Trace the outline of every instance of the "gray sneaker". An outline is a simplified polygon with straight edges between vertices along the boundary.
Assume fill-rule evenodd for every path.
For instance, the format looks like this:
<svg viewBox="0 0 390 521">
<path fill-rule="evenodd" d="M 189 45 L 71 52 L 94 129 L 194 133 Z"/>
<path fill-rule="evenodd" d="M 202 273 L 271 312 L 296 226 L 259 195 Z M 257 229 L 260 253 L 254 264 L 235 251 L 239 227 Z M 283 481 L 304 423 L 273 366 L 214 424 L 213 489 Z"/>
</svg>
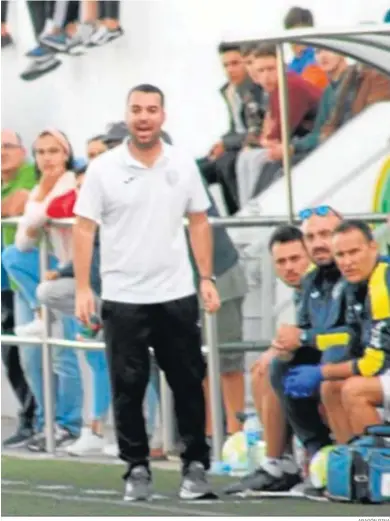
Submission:
<svg viewBox="0 0 390 521">
<path fill-rule="evenodd" d="M 208 482 L 205 467 L 201 462 L 194 461 L 190 463 L 183 473 L 183 477 L 179 494 L 179 498 L 186 500 L 192 500 L 210 498 L 210 499 L 216 497 L 211 488 L 210 484 Z"/>
<path fill-rule="evenodd" d="M 24 429 L 20 428 L 17 432 L 2 442 L 3 448 L 16 448 L 24 446 L 33 436 L 33 431 L 30 429 Z"/>
<path fill-rule="evenodd" d="M 144 465 L 140 465 L 133 468 L 130 473 L 126 481 L 124 499 L 126 501 L 136 501 L 147 500 L 151 497 L 152 493 L 152 481 L 150 472 Z"/>
</svg>

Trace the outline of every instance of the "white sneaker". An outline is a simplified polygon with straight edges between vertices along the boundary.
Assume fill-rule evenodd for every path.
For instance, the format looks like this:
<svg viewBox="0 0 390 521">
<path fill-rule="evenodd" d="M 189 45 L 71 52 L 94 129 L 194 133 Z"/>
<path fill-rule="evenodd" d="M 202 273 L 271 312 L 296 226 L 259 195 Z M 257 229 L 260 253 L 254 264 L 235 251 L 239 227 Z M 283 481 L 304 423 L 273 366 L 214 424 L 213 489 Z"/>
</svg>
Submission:
<svg viewBox="0 0 390 521">
<path fill-rule="evenodd" d="M 37 316 L 32 322 L 22 325 L 16 326 L 14 329 L 14 335 L 21 337 L 30 337 L 28 336 L 37 337 L 42 337 L 44 332 L 44 324 L 42 320 Z"/>
<path fill-rule="evenodd" d="M 77 456 L 81 456 L 94 453 L 101 453 L 108 441 L 102 436 L 98 436 L 89 429 L 83 429 L 81 436 L 72 444 L 66 447 L 66 452 L 71 455 Z"/>
<path fill-rule="evenodd" d="M 108 444 L 110 445 L 106 445 L 103 449 L 103 454 L 110 457 L 117 458 L 119 457 L 119 448 L 117 444 Z"/>
</svg>

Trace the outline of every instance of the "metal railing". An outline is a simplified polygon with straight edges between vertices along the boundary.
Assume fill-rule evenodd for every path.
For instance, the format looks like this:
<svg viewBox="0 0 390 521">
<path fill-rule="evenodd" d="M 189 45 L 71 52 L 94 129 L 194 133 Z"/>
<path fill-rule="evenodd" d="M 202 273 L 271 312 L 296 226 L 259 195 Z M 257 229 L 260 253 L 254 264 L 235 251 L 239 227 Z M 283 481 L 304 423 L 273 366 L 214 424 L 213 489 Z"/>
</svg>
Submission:
<svg viewBox="0 0 390 521">
<path fill-rule="evenodd" d="M 212 447 L 213 457 L 218 461 L 221 457 L 223 438 L 223 428 L 221 402 L 219 352 L 253 352 L 268 349 L 274 330 L 272 315 L 270 320 L 263 325 L 263 332 L 266 338 L 255 342 L 238 342 L 222 344 L 218 343 L 216 315 L 206 314 L 205 327 L 205 335 L 206 345 L 202 349 L 208 361 L 208 373 L 210 381 L 210 400 L 213 432 L 212 441 Z M 42 338 L 24 338 L 11 335 L 1 335 L 1 345 L 41 345 L 43 358 L 43 382 L 46 436 L 47 440 L 47 453 L 55 455 L 54 427 L 54 410 L 53 391 L 52 350 L 53 346 L 85 350 L 104 349 L 106 344 L 99 342 L 83 342 L 54 338 L 50 337 L 50 325 L 47 307 L 42 305 L 42 319 L 44 323 L 44 333 Z M 168 452 L 173 448 L 173 418 L 172 397 L 164 376 L 162 373 L 161 384 L 161 410 L 164 450 Z M 251 217 L 209 218 L 211 225 L 216 226 L 236 227 L 257 226 L 263 227 L 274 226 L 285 223 L 289 216 L 261 216 Z M 43 280 L 43 276 L 47 270 L 48 260 L 48 240 L 44 231 L 39 243 L 40 259 L 40 279 Z M 381 223 L 386 221 L 386 217 L 382 214 L 359 214 L 357 215 L 346 215 L 345 218 L 359 218 L 371 223 Z M 51 226 L 69 227 L 73 225 L 74 219 L 49 220 Z M 1 219 L 2 225 L 17 225 L 20 218 Z M 269 296 L 270 286 L 268 277 L 262 283 L 262 293 Z M 293 216 L 293 222 L 300 223 L 298 216 Z"/>
</svg>

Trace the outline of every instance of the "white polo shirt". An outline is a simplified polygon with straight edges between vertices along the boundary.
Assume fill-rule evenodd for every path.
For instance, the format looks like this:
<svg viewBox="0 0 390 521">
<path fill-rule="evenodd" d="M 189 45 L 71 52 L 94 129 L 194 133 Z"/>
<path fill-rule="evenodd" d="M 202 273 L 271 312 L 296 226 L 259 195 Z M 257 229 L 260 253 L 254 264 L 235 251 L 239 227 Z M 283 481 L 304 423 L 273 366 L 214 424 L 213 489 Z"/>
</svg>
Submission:
<svg viewBox="0 0 390 521">
<path fill-rule="evenodd" d="M 164 143 L 162 153 L 152 168 L 148 168 L 131 156 L 126 142 L 95 159 L 87 169 L 86 176 L 75 206 L 74 214 L 96 221 L 100 225 L 102 298 L 110 301 L 139 304 L 158 303 L 181 298 L 196 293 L 184 229 L 183 218 L 187 213 L 205 211 L 211 206 L 195 161 L 176 148 Z"/>
</svg>

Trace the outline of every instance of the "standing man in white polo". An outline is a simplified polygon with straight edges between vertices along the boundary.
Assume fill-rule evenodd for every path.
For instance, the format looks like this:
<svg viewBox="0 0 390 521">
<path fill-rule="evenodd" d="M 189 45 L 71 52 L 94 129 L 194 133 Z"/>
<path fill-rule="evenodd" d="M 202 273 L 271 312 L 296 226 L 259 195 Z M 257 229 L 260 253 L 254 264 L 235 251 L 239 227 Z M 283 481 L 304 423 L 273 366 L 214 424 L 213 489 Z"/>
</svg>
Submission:
<svg viewBox="0 0 390 521">
<path fill-rule="evenodd" d="M 123 144 L 95 159 L 90 165 L 75 208 L 76 220 L 74 231 L 75 268 L 77 289 L 76 316 L 87 324 L 95 311 L 93 295 L 89 283 L 90 267 L 94 233 L 99 224 L 101 238 L 102 314 L 111 380 L 116 431 L 121 457 L 127 464 L 125 500 L 147 499 L 151 493 L 151 475 L 148 462 L 149 450 L 142 407 L 149 376 L 149 345 L 154 348 L 156 358 L 173 392 L 178 426 L 184 447 L 181 455 L 183 476 L 179 496 L 184 499 L 195 499 L 207 496 L 211 493 L 206 477 L 209 466 L 209 448 L 205 439 L 205 405 L 202 384 L 205 374 L 205 365 L 201 351 L 201 336 L 197 298 L 182 219 L 188 216 L 190 241 L 201 278 L 200 291 L 207 311 L 216 312 L 221 304 L 214 284 L 212 236 L 206 213 L 210 203 L 194 161 L 180 150 L 161 141 L 160 134 L 165 117 L 163 92 L 151 85 L 141 85 L 132 89 L 128 95 L 126 120 L 131 136 Z"/>
</svg>

